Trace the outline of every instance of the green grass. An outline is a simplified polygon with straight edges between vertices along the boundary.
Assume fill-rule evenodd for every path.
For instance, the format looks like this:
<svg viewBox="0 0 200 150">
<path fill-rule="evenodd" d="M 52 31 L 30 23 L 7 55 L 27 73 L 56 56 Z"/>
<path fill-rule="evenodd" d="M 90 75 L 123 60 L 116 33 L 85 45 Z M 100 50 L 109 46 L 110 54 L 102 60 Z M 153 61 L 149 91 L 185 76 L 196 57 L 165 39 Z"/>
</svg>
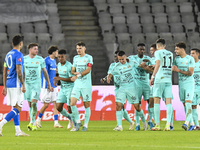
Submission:
<svg viewBox="0 0 200 150">
<path fill-rule="evenodd" d="M 66 127 L 68 123 L 67 121 L 60 121 L 60 124 L 64 126 L 64 128 L 57 129 L 53 128 L 53 122 L 42 122 L 42 128 L 35 131 L 27 131 L 26 125 L 29 123 L 24 121 L 25 122 L 21 122 L 21 129 L 30 135 L 29 137 L 15 137 L 15 132 L 14 123 L 12 122 L 7 123 L 3 128 L 3 137 L 0 137 L 0 150 L 8 150 L 6 149 L 15 150 L 20 150 L 24 149 L 29 150 L 44 150 L 48 149 L 61 150 L 63 149 L 68 150 L 81 149 L 86 150 L 90 149 L 95 150 L 117 150 L 121 149 L 125 150 L 132 149 L 139 149 L 143 150 L 154 149 L 169 149 L 200 149 L 200 141 L 199 143 L 200 135 L 200 131 L 184 131 L 181 127 L 182 122 L 174 121 L 174 131 L 143 131 L 143 129 L 140 131 L 128 131 L 129 125 L 126 121 L 123 121 L 123 127 L 124 131 L 120 132 L 112 131 L 116 124 L 116 121 L 90 121 L 89 128 L 87 132 L 80 132 L 82 131 L 74 132 L 70 132 Z M 161 128 L 164 130 L 165 122 L 161 122 Z"/>
</svg>

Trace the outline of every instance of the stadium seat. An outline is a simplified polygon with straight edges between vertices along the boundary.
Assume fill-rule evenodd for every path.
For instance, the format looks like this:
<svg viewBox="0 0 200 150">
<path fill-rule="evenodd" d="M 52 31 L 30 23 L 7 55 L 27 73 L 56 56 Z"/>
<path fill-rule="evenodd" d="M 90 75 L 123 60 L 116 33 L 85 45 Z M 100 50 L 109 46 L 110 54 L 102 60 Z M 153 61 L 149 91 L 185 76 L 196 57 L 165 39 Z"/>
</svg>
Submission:
<svg viewBox="0 0 200 150">
<path fill-rule="evenodd" d="M 12 49 L 12 45 L 9 43 L 3 43 L 1 47 L 1 49 L 3 53 L 7 53 Z"/>
<path fill-rule="evenodd" d="M 7 24 L 7 31 L 8 35 L 10 33 L 20 33 L 20 29 L 19 25 L 20 27 L 19 23 L 11 23 Z"/>
<path fill-rule="evenodd" d="M 127 21 L 128 24 L 133 23 L 139 23 L 140 19 L 139 21 L 139 14 L 133 13 L 129 14 L 126 15 Z"/>
<path fill-rule="evenodd" d="M 158 33 L 147 33 L 145 34 L 146 38 L 146 43 L 150 44 L 155 43 L 158 38 Z"/>
<path fill-rule="evenodd" d="M 135 0 L 135 3 L 147 3 L 147 0 Z"/>
<path fill-rule="evenodd" d="M 111 32 L 113 28 L 113 24 L 101 24 L 100 26 L 102 31 L 102 35 L 103 34 L 108 32 L 109 33 L 111 33 Z"/>
<path fill-rule="evenodd" d="M 118 43 L 130 43 L 130 37 L 129 33 L 118 33 L 117 35 L 117 39 Z"/>
<path fill-rule="evenodd" d="M 154 20 L 156 24 L 159 23 L 167 23 L 167 14 L 163 13 L 157 13 L 155 14 L 154 15 L 155 19 Z"/>
<path fill-rule="evenodd" d="M 160 0 L 148 0 L 149 3 L 160 3 L 162 1 Z"/>
<path fill-rule="evenodd" d="M 34 32 L 33 25 L 32 23 L 21 23 L 21 31 L 22 35 L 24 33 L 33 33 Z"/>
<path fill-rule="evenodd" d="M 107 3 L 112 4 L 116 4 L 120 2 L 120 0 L 107 0 Z"/>
<path fill-rule="evenodd" d="M 127 28 L 126 24 L 114 24 L 114 29 L 115 33 L 127 33 Z"/>
<path fill-rule="evenodd" d="M 122 13 L 122 4 L 110 4 L 109 7 L 109 12 L 112 14 L 118 14 Z"/>
<path fill-rule="evenodd" d="M 46 0 L 47 3 L 55 3 L 55 0 Z"/>
<path fill-rule="evenodd" d="M 128 25 L 129 33 L 142 33 L 141 26 L 141 24 L 137 23 L 139 24 L 135 23 L 137 24 L 133 23 L 129 23 Z"/>
<path fill-rule="evenodd" d="M 48 33 L 48 31 L 46 23 L 34 23 L 35 29 L 35 33 Z"/>
<path fill-rule="evenodd" d="M 181 18 L 183 23 L 187 23 L 194 22 L 194 17 L 193 13 L 189 12 L 191 13 L 181 13 Z"/>
<path fill-rule="evenodd" d="M 106 12 L 108 8 L 108 4 L 106 3 L 96 3 L 95 6 L 97 9 L 97 13 L 102 12 Z"/>
<path fill-rule="evenodd" d="M 187 38 L 188 42 L 192 43 L 193 42 L 200 42 L 200 40 L 199 33 L 197 32 L 188 32 L 187 34 Z"/>
<path fill-rule="evenodd" d="M 37 41 L 36 37 L 36 33 L 23 33 L 23 38 L 24 36 L 23 40 L 24 38 L 24 44 L 26 45 L 30 43 L 36 43 Z"/>
<path fill-rule="evenodd" d="M 62 33 L 62 28 L 61 24 L 49 24 L 49 33 L 53 34 L 54 33 Z"/>
<path fill-rule="evenodd" d="M 66 49 L 65 40 L 64 34 L 62 33 L 54 33 L 52 36 L 52 38 L 51 43 L 55 45 L 58 45 L 60 47 L 58 48 L 62 48 Z"/>
<path fill-rule="evenodd" d="M 49 14 L 56 14 L 58 11 L 57 4 L 55 3 L 47 3 L 47 10 Z"/>
<path fill-rule="evenodd" d="M 145 23 L 153 23 L 153 18 L 152 14 L 141 14 L 140 17 L 141 19 L 140 20 L 142 24 Z"/>
<path fill-rule="evenodd" d="M 182 42 L 186 42 L 186 34 L 184 33 L 173 33 L 173 38 L 175 43 Z"/>
<path fill-rule="evenodd" d="M 4 23 L 0 23 L 0 33 L 6 33 L 6 27 Z"/>
<path fill-rule="evenodd" d="M 49 15 L 47 22 L 48 24 L 55 23 L 60 23 L 60 19 L 58 15 Z"/>
<path fill-rule="evenodd" d="M 138 5 L 138 13 L 140 14 L 144 14 L 147 13 L 145 14 L 150 13 L 150 4 L 148 3 L 141 3 L 139 4 Z"/>
<path fill-rule="evenodd" d="M 155 33 L 156 32 L 155 27 L 155 26 L 156 25 L 152 24 L 146 23 L 148 24 L 142 24 L 143 29 L 143 33 Z"/>
<path fill-rule="evenodd" d="M 7 34 L 5 33 L 0 33 L 0 43 L 2 44 L 3 43 L 7 43 L 8 42 L 7 38 Z"/>
<path fill-rule="evenodd" d="M 165 39 L 166 43 L 172 43 L 173 42 L 172 33 L 168 32 L 166 33 L 159 33 L 160 38 L 164 38 Z"/>
<path fill-rule="evenodd" d="M 113 14 L 113 24 L 125 24 L 126 20 L 124 14 Z"/>
<path fill-rule="evenodd" d="M 166 13 L 178 13 L 178 7 L 177 3 L 166 3 L 165 7 L 166 5 Z"/>
<path fill-rule="evenodd" d="M 165 32 L 169 32 L 169 28 L 168 24 L 164 23 L 158 23 L 160 24 L 156 24 L 157 33 Z"/>
<path fill-rule="evenodd" d="M 181 22 L 181 18 L 179 13 L 172 13 L 168 14 L 168 22 L 171 23 L 180 23 Z"/>
<path fill-rule="evenodd" d="M 108 13 L 102 12 L 100 13 L 99 14 L 99 23 L 102 24 L 110 24 L 112 22 L 111 19 L 111 15 Z"/>
<path fill-rule="evenodd" d="M 123 4 L 124 10 L 125 15 L 126 14 L 130 14 L 135 13 L 137 12 L 136 5 L 133 3 L 128 4 L 130 3 L 125 3 L 127 4 Z"/>
<path fill-rule="evenodd" d="M 93 0 L 94 3 L 106 3 L 106 0 Z"/>
<path fill-rule="evenodd" d="M 164 13 L 164 8 L 163 3 L 153 3 L 151 4 L 152 8 L 153 9 L 151 9 L 153 14 L 160 13 Z"/>
<path fill-rule="evenodd" d="M 104 43 L 115 43 L 116 41 L 115 33 L 104 33 L 103 38 Z"/>
<path fill-rule="evenodd" d="M 195 30 L 197 26 L 198 25 L 194 22 L 189 22 L 191 23 L 184 23 L 184 25 L 186 32 L 195 32 Z"/>
<path fill-rule="evenodd" d="M 184 32 L 183 29 L 183 24 L 181 23 L 170 23 L 170 31 L 173 33 L 180 33 Z"/>
<path fill-rule="evenodd" d="M 188 2 L 188 0 L 176 0 L 176 3 L 179 3 Z"/>
<path fill-rule="evenodd" d="M 175 2 L 175 0 L 162 0 L 162 3 L 171 3 Z"/>
<path fill-rule="evenodd" d="M 144 34 L 142 33 L 135 33 L 131 34 L 132 39 L 131 37 L 132 41 L 131 39 L 132 44 L 144 43 L 145 41 Z"/>
<path fill-rule="evenodd" d="M 37 35 L 38 39 L 38 43 L 46 43 L 50 42 L 50 34 L 48 33 L 38 33 Z"/>
<path fill-rule="evenodd" d="M 127 4 L 132 3 L 135 1 L 133 0 L 121 0 L 121 4 L 122 3 L 124 4 L 129 3 Z"/>
<path fill-rule="evenodd" d="M 8 43 L 12 43 L 12 38 L 16 35 L 22 35 L 19 33 L 11 32 L 13 33 L 8 33 Z"/>
<path fill-rule="evenodd" d="M 191 13 L 193 11 L 192 4 L 191 2 L 182 2 L 178 5 L 180 6 L 180 12 L 183 13 Z"/>
</svg>

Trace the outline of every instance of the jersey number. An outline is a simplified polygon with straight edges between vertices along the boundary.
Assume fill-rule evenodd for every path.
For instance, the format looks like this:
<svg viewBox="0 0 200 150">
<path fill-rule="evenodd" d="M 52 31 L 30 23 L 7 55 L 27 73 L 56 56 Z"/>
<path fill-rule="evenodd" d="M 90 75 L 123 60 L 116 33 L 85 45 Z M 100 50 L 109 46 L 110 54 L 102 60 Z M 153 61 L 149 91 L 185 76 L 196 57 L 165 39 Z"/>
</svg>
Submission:
<svg viewBox="0 0 200 150">
<path fill-rule="evenodd" d="M 167 58 L 171 61 L 170 62 L 169 66 L 166 66 L 166 59 L 167 59 L 164 55 L 163 59 L 164 57 L 164 66 L 163 64 L 162 68 L 172 68 L 171 62 L 172 64 L 172 60 L 171 56 Z"/>
<path fill-rule="evenodd" d="M 11 68 L 13 64 L 12 59 L 12 55 L 10 55 L 6 58 L 6 62 L 9 69 Z M 9 62 L 9 57 L 10 59 L 10 65 Z"/>
</svg>

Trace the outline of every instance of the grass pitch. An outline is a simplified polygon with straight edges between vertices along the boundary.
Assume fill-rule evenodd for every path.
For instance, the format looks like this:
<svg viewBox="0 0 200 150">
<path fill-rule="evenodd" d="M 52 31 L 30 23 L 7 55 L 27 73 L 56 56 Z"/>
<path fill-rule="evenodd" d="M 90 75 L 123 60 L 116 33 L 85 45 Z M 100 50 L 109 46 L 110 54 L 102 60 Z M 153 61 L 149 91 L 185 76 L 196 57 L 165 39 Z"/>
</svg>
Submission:
<svg viewBox="0 0 200 150">
<path fill-rule="evenodd" d="M 123 121 L 123 127 L 124 131 L 112 131 L 116 124 L 116 121 L 90 121 L 89 128 L 87 132 L 70 132 L 67 128 L 68 121 L 60 121 L 59 123 L 65 127 L 63 128 L 53 128 L 53 122 L 42 122 L 42 127 L 36 131 L 27 131 L 26 125 L 29 123 L 24 121 L 20 125 L 22 130 L 30 135 L 29 137 L 15 137 L 15 132 L 14 123 L 12 122 L 7 123 L 3 128 L 3 137 L 0 137 L 0 150 L 33 150 L 49 150 L 47 149 L 60 150 L 64 149 L 73 150 L 77 150 L 81 149 L 86 150 L 92 149 L 93 150 L 115 150 L 124 149 L 122 150 L 137 149 L 145 150 L 152 149 L 168 149 L 200 149 L 200 131 L 185 131 L 180 127 L 183 122 L 177 121 L 174 122 L 174 131 L 144 131 L 141 124 L 141 131 L 128 131 L 129 125 L 126 121 Z M 163 130 L 165 126 L 165 122 L 161 122 L 161 126 L 162 130 Z"/>
</svg>

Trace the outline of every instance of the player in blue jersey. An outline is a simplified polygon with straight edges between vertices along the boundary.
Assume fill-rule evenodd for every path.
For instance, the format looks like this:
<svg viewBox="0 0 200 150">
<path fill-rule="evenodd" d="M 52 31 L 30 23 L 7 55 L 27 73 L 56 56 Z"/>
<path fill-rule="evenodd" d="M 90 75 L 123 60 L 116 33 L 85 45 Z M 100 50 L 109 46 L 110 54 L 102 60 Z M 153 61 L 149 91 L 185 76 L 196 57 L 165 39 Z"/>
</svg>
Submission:
<svg viewBox="0 0 200 150">
<path fill-rule="evenodd" d="M 195 129 L 195 127 L 192 116 L 192 100 L 193 100 L 195 84 L 193 75 L 195 64 L 194 58 L 186 54 L 185 50 L 186 48 L 186 44 L 183 42 L 179 42 L 181 43 L 177 43 L 175 47 L 175 52 L 177 56 L 176 57 L 174 61 L 173 71 L 178 72 L 179 80 L 179 94 L 180 100 L 183 104 L 185 108 L 186 118 L 185 122 L 186 123 L 182 124 L 182 128 L 187 131 L 187 130 L 190 131 Z M 189 130 L 188 128 L 189 122 L 190 124 Z"/>
<path fill-rule="evenodd" d="M 7 104 L 8 106 L 12 106 L 13 108 L 5 117 L 0 123 L 0 136 L 4 136 L 2 134 L 2 127 L 8 122 L 12 119 L 14 120 L 15 128 L 16 132 L 15 136 L 29 136 L 29 135 L 20 130 L 19 116 L 23 103 L 23 95 L 26 91 L 25 84 L 23 78 L 23 67 L 24 63 L 23 54 L 20 52 L 23 46 L 23 40 L 21 36 L 17 35 L 13 37 L 12 41 L 13 49 L 7 53 L 6 58 L 5 56 L 3 75 L 3 85 L 4 85 L 2 94 L 7 97 Z"/>
<path fill-rule="evenodd" d="M 166 104 L 167 110 L 167 122 L 164 131 L 170 131 L 170 125 L 172 113 L 172 106 L 171 102 L 172 96 L 172 71 L 173 53 L 165 49 L 165 40 L 163 39 L 158 39 L 156 42 L 156 49 L 157 49 L 154 54 L 155 56 L 156 63 L 155 68 L 152 75 L 151 79 L 149 83 L 152 85 L 154 84 L 153 90 L 154 104 L 154 110 L 155 120 L 156 126 L 151 129 L 154 131 L 161 130 L 160 127 L 160 101 L 161 97 L 162 97 Z"/>
<path fill-rule="evenodd" d="M 123 131 L 122 122 L 122 118 L 123 114 L 122 107 L 125 103 L 127 98 L 128 98 L 129 103 L 134 105 L 135 108 L 138 112 L 142 120 L 144 128 L 144 130 L 148 130 L 148 128 L 143 111 L 140 107 L 139 100 L 140 102 L 140 100 L 136 91 L 137 87 L 135 82 L 134 75 L 135 75 L 133 70 L 137 67 L 144 67 L 145 63 L 139 64 L 139 63 L 135 61 L 127 60 L 127 58 L 124 51 L 120 51 L 118 54 L 118 59 L 119 61 L 115 66 L 107 78 L 107 83 L 110 83 L 111 79 L 112 76 L 119 75 L 120 77 L 120 86 L 116 96 L 116 110 L 117 126 L 115 129 L 115 131 Z"/>
<path fill-rule="evenodd" d="M 54 84 L 56 85 L 60 79 L 61 84 L 61 88 L 59 93 L 58 94 L 56 102 L 56 107 L 59 112 L 64 116 L 68 118 L 69 120 L 70 127 L 68 125 L 68 129 L 71 128 L 73 124 L 72 121 L 71 116 L 67 111 L 64 107 L 63 109 L 63 107 L 66 102 L 68 110 L 71 113 L 70 101 L 71 95 L 72 90 L 74 85 L 73 81 L 71 79 L 73 75 L 71 74 L 72 64 L 69 62 L 67 60 L 66 50 L 62 49 L 60 51 L 59 49 L 58 56 L 59 62 L 57 67 L 58 69 L 58 73 L 59 75 L 60 76 L 52 78 L 54 79 Z"/>
<path fill-rule="evenodd" d="M 198 118 L 197 107 L 197 103 L 199 103 L 200 105 L 200 62 L 199 58 L 200 50 L 196 48 L 192 48 L 194 49 L 191 49 L 190 55 L 194 58 L 195 62 L 194 73 L 195 86 L 194 95 L 192 102 L 192 114 L 194 122 L 196 126 L 196 130 L 200 130 Z"/>
<path fill-rule="evenodd" d="M 130 123 L 129 130 L 133 130 L 134 128 L 134 123 L 135 125 L 134 121 L 132 121 L 129 115 L 128 114 L 128 113 L 124 107 L 125 106 L 121 106 L 123 107 L 122 109 L 123 113 L 123 117 Z M 115 96 L 116 96 L 119 89 L 120 81 L 120 79 L 119 75 L 115 75 L 113 76 L 114 82 L 115 92 Z M 108 74 L 110 74 L 115 66 L 119 61 L 118 62 L 118 58 L 117 53 L 120 51 L 115 51 L 114 56 L 114 61 L 116 62 L 111 63 L 108 70 Z M 105 83 L 103 82 L 106 81 L 107 77 L 106 75 L 106 77 L 101 79 L 101 83 Z M 113 129 L 114 131 L 117 127 L 118 129 L 118 125 Z"/>
<path fill-rule="evenodd" d="M 151 117 L 153 114 L 153 103 L 152 99 L 151 101 L 149 100 L 150 92 L 151 89 L 149 83 L 149 73 L 148 73 L 143 69 L 140 67 L 138 67 L 134 69 L 135 74 L 134 77 L 137 88 L 138 97 L 139 97 L 141 103 L 142 96 L 143 96 L 145 101 L 147 101 L 149 105 L 148 106 L 148 112 Z M 128 57 L 130 60 L 137 61 L 139 64 L 144 61 L 148 61 L 146 63 L 146 65 L 151 65 L 150 59 L 152 59 L 148 56 L 144 55 L 145 51 L 145 44 L 143 43 L 139 43 L 137 46 L 137 50 L 138 54 L 136 55 L 131 55 Z M 135 110 L 136 124 L 135 132 L 140 130 L 139 115 L 137 111 L 138 110 Z M 148 123 L 150 127 L 151 130 L 154 126 L 151 120 L 150 119 Z"/>
<path fill-rule="evenodd" d="M 87 131 L 88 127 L 88 125 L 91 113 L 90 106 L 90 102 L 92 99 L 92 87 L 91 74 L 91 70 L 93 63 L 93 58 L 92 56 L 85 53 L 86 47 L 84 43 L 83 42 L 79 42 L 76 44 L 76 48 L 78 55 L 74 56 L 73 61 L 73 66 L 71 72 L 71 73 L 76 76 L 72 77 L 74 82 L 75 81 L 71 96 L 71 101 L 72 117 L 76 119 L 75 120 L 76 124 L 76 130 L 73 131 L 78 131 L 80 127 L 82 125 L 79 118 L 75 118 L 78 114 L 79 114 L 78 110 L 76 106 L 77 101 L 81 98 L 79 97 L 82 96 L 82 99 L 84 103 L 85 111 L 85 118 L 84 125 L 81 131 Z"/>
<path fill-rule="evenodd" d="M 37 55 L 38 51 L 38 44 L 36 43 L 32 43 L 28 45 L 29 53 L 29 55 L 26 55 L 24 58 L 24 71 L 25 79 L 26 91 L 24 97 L 25 95 L 25 100 L 27 100 L 29 105 L 29 109 L 30 121 L 29 125 L 27 125 L 29 131 L 33 131 L 37 130 L 36 124 L 35 123 L 35 119 L 37 112 L 37 101 L 40 100 L 39 95 L 40 97 L 41 87 L 41 71 L 43 72 L 44 76 L 47 81 L 48 85 L 47 88 L 49 91 L 53 91 L 53 87 L 51 87 L 51 82 L 50 84 L 49 78 L 44 60 L 42 57 Z"/>
<path fill-rule="evenodd" d="M 46 69 L 48 73 L 50 82 L 52 88 L 53 86 L 54 90 L 53 92 L 49 92 L 47 89 L 48 84 L 47 83 L 43 74 L 42 72 L 42 81 L 41 98 L 41 102 L 44 103 L 43 107 L 40 109 L 38 117 L 36 121 L 36 126 L 39 128 L 41 128 L 41 119 L 46 109 L 49 105 L 49 103 L 53 103 L 54 122 L 54 127 L 57 128 L 63 128 L 58 122 L 58 112 L 56 108 L 56 100 L 58 91 L 57 86 L 54 86 L 54 81 L 53 79 L 56 75 L 56 71 L 57 67 L 55 58 L 58 57 L 58 47 L 56 46 L 50 46 L 48 50 L 49 57 L 48 55 L 45 59 Z"/>
</svg>

